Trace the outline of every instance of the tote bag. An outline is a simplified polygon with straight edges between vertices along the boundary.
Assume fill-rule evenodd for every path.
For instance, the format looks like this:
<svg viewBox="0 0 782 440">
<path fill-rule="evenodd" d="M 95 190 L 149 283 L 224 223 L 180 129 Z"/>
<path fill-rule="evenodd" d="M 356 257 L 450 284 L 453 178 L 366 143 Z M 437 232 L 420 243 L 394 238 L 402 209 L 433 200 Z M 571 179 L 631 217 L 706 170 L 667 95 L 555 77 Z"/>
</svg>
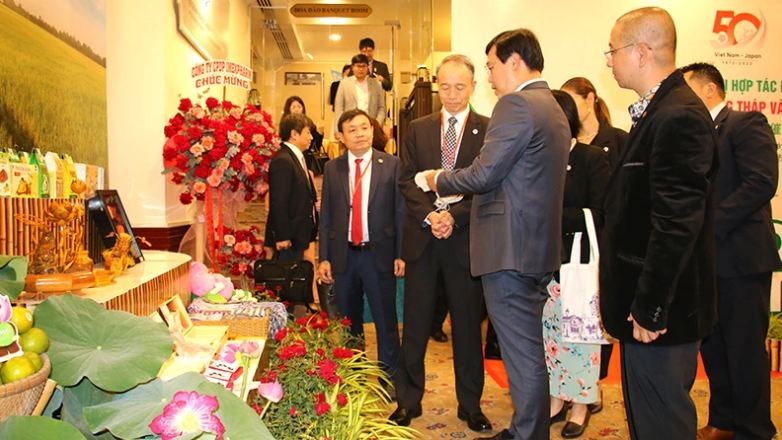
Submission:
<svg viewBox="0 0 782 440">
<path fill-rule="evenodd" d="M 585 263 L 581 263 L 581 252 L 582 232 L 575 233 L 569 262 L 560 267 L 560 282 L 562 313 L 561 327 L 563 342 L 575 343 L 609 344 L 604 337 L 600 322 L 599 311 L 598 282 L 599 251 L 597 241 L 597 237 L 591 210 L 583 208 L 590 248 L 589 261 Z"/>
</svg>

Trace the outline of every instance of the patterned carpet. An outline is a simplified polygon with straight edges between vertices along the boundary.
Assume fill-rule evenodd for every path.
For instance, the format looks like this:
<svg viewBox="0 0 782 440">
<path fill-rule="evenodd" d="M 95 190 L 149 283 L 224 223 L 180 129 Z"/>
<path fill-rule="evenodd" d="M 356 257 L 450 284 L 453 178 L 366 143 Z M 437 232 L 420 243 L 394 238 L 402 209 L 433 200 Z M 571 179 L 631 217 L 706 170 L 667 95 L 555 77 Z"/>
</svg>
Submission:
<svg viewBox="0 0 782 440">
<path fill-rule="evenodd" d="M 450 343 L 438 343 L 430 340 L 426 359 L 427 383 L 423 403 L 423 415 L 413 421 L 411 426 L 421 432 L 424 439 L 472 439 L 478 436 L 491 434 L 478 434 L 468 429 L 465 422 L 460 421 L 455 414 L 457 405 L 453 387 L 453 357 Z M 629 439 L 624 412 L 621 387 L 618 383 L 603 384 L 604 410 L 592 417 L 582 439 Z M 507 389 L 502 388 L 487 374 L 481 406 L 484 412 L 494 426 L 496 432 L 506 427 L 509 422 L 512 411 L 511 399 Z M 699 426 L 705 424 L 708 411 L 708 381 L 697 379 L 691 394 L 698 408 Z M 778 429 L 782 429 L 782 377 L 778 376 L 772 380 L 772 418 Z M 374 329 L 370 323 L 365 328 L 371 359 L 376 355 L 373 353 Z M 551 429 L 550 439 L 562 439 L 560 432 L 565 423 L 557 423 Z M 450 329 L 446 321 L 445 330 L 450 337 Z M 389 414 L 396 407 L 394 403 L 389 409 Z"/>
</svg>

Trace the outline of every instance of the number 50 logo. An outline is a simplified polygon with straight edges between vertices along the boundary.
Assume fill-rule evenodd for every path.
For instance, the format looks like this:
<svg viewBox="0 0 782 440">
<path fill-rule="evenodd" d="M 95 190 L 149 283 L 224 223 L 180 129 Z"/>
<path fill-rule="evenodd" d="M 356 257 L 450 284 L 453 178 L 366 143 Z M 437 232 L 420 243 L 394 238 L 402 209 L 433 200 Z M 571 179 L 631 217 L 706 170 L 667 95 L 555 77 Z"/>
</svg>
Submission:
<svg viewBox="0 0 782 440">
<path fill-rule="evenodd" d="M 744 12 L 736 14 L 735 11 L 720 10 L 716 12 L 712 32 L 717 34 L 717 42 L 722 46 L 731 46 L 744 44 L 750 42 L 759 34 L 765 31 L 762 20 L 750 13 Z"/>
</svg>

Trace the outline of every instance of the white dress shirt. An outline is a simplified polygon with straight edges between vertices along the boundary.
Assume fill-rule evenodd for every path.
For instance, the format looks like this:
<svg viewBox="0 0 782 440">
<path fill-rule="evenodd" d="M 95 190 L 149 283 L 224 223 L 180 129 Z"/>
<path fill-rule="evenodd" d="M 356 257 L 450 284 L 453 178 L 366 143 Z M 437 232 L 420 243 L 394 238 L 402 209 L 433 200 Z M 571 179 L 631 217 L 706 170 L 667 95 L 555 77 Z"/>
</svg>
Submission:
<svg viewBox="0 0 782 440">
<path fill-rule="evenodd" d="M 356 104 L 357 108 L 366 112 L 368 111 L 369 105 L 369 87 L 367 82 L 369 78 L 365 78 L 364 81 L 356 81 L 355 86 L 356 100 Z M 373 117 L 376 115 L 371 115 L 369 116 Z"/>
</svg>

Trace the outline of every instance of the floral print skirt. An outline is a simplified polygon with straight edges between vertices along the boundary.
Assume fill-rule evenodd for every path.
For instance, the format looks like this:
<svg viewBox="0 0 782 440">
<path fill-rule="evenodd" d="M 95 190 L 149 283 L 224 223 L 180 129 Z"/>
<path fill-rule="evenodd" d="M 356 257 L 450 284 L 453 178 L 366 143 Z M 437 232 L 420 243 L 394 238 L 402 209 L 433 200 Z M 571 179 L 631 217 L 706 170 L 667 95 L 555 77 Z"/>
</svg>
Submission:
<svg viewBox="0 0 782 440">
<path fill-rule="evenodd" d="M 561 329 L 562 307 L 559 284 L 553 280 L 548 287 L 549 298 L 544 308 L 542 324 L 545 359 L 549 375 L 550 395 L 566 401 L 584 404 L 593 403 L 598 400 L 598 385 L 600 362 L 600 344 L 563 343 Z"/>
</svg>

